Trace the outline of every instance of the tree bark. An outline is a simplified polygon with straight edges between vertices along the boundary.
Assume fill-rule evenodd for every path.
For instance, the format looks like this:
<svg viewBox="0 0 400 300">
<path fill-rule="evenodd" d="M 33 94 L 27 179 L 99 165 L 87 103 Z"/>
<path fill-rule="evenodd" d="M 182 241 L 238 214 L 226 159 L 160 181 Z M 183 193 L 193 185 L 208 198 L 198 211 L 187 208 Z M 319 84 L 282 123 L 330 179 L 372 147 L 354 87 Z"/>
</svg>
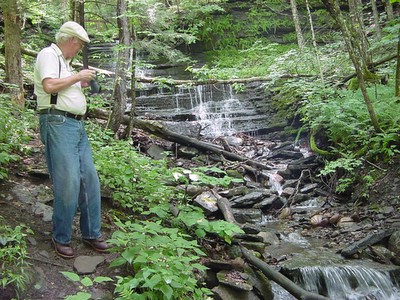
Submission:
<svg viewBox="0 0 400 300">
<path fill-rule="evenodd" d="M 3 12 L 4 24 L 4 37 L 5 59 L 5 81 L 11 85 L 7 88 L 11 96 L 13 103 L 23 108 L 25 104 L 24 90 L 23 86 L 22 65 L 20 41 L 20 19 L 18 7 L 16 0 L 3 0 L 1 3 L 1 7 Z"/>
<path fill-rule="evenodd" d="M 126 81 L 125 79 L 129 62 L 129 58 L 130 36 L 127 17 L 126 15 L 127 11 L 127 2 L 124 0 L 118 0 L 117 7 L 117 13 L 118 15 L 117 22 L 119 30 L 119 40 L 121 44 L 121 47 L 118 52 L 116 73 L 115 75 L 113 92 L 112 96 L 113 102 L 113 107 L 111 115 L 109 122 L 108 127 L 116 133 L 120 127 L 124 112 L 125 112 L 127 101 L 127 92 Z"/>
<path fill-rule="evenodd" d="M 241 246 L 241 248 L 243 255 L 247 260 L 251 264 L 261 270 L 264 275 L 281 286 L 297 299 L 308 300 L 329 300 L 329 298 L 307 291 L 297 285 L 285 276 L 279 272 L 271 268 L 264 262 L 255 256 L 250 253 L 245 247 Z"/>
<path fill-rule="evenodd" d="M 395 93 L 396 97 L 400 97 L 400 29 L 399 31 L 398 39 L 397 52 L 397 62 L 396 71 L 395 88 Z"/>
<path fill-rule="evenodd" d="M 296 0 L 290 0 L 291 7 L 292 11 L 292 15 L 295 27 L 296 34 L 297 38 L 298 45 L 301 51 L 303 51 L 305 44 L 304 39 L 301 28 L 300 21 L 298 13 Z"/>
<path fill-rule="evenodd" d="M 375 25 L 376 35 L 379 41 L 382 37 L 382 32 L 380 24 L 380 20 L 379 13 L 377 7 L 376 0 L 371 0 L 371 4 L 373 13 L 374 21 Z"/>
<path fill-rule="evenodd" d="M 308 0 L 306 0 L 306 6 L 309 18 L 310 27 L 312 35 L 312 40 L 314 52 L 316 57 L 317 63 L 319 70 L 320 74 L 320 78 L 323 83 L 324 79 L 321 63 L 319 53 L 317 47 L 316 39 L 314 29 L 312 17 Z"/>
</svg>

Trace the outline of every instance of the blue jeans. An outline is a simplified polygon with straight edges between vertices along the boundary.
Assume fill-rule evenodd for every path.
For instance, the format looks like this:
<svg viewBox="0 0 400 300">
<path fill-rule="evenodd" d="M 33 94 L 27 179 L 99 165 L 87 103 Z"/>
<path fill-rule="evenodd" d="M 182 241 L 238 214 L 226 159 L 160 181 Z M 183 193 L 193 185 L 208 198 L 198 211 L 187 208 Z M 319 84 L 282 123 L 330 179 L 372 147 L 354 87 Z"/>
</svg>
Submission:
<svg viewBox="0 0 400 300">
<path fill-rule="evenodd" d="M 79 206 L 80 214 L 80 228 L 83 239 L 96 239 L 100 237 L 101 217 L 101 206 L 100 185 L 98 175 L 93 162 L 92 153 L 86 132 L 84 126 L 84 122 L 63 116 L 51 114 L 42 114 L 40 117 L 40 131 L 41 139 L 45 147 L 45 155 L 50 176 L 53 186 L 54 200 L 52 221 L 53 225 L 52 237 L 57 242 L 63 244 L 69 244 L 71 241 L 73 220 Z"/>
</svg>

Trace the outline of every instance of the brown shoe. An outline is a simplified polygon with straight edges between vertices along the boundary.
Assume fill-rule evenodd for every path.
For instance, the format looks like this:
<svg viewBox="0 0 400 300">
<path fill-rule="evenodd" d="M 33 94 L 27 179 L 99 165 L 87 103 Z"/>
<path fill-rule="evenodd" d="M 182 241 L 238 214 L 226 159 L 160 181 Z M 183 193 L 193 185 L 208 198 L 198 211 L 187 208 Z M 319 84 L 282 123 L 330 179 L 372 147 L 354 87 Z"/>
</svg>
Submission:
<svg viewBox="0 0 400 300">
<path fill-rule="evenodd" d="M 74 252 L 72 248 L 68 245 L 57 243 L 53 238 L 52 240 L 55 250 L 55 252 L 60 256 L 64 258 L 69 259 L 74 258 Z"/>
<path fill-rule="evenodd" d="M 109 246 L 104 240 L 100 239 L 83 239 L 83 242 L 92 247 L 95 251 L 103 253 L 108 251 L 109 247 Z"/>
</svg>

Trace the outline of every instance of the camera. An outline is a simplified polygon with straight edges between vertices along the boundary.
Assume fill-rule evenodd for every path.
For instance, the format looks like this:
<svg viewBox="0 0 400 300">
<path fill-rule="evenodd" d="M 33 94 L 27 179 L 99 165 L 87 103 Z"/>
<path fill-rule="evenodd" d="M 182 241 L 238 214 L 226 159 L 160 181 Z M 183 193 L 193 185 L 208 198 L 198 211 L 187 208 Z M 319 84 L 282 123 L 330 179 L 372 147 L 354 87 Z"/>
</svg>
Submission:
<svg viewBox="0 0 400 300">
<path fill-rule="evenodd" d="M 97 80 L 94 79 L 89 82 L 90 88 L 90 93 L 93 94 L 99 93 L 101 92 L 101 88 L 97 81 Z"/>
</svg>

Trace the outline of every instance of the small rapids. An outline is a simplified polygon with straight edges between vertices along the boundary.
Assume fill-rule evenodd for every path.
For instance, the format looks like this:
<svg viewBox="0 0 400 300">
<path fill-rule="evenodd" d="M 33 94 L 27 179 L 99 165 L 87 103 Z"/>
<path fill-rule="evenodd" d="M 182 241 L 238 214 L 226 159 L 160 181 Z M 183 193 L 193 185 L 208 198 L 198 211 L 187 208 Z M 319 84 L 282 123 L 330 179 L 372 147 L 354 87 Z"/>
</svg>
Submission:
<svg viewBox="0 0 400 300">
<path fill-rule="evenodd" d="M 324 295 L 334 300 L 363 300 L 367 299 L 380 300 L 396 300 L 400 299 L 400 290 L 392 282 L 389 272 L 378 271 L 373 269 L 361 266 L 341 266 L 319 267 L 304 267 L 300 269 L 300 275 L 297 279 L 298 283 L 306 289 L 306 290 Z"/>
</svg>

